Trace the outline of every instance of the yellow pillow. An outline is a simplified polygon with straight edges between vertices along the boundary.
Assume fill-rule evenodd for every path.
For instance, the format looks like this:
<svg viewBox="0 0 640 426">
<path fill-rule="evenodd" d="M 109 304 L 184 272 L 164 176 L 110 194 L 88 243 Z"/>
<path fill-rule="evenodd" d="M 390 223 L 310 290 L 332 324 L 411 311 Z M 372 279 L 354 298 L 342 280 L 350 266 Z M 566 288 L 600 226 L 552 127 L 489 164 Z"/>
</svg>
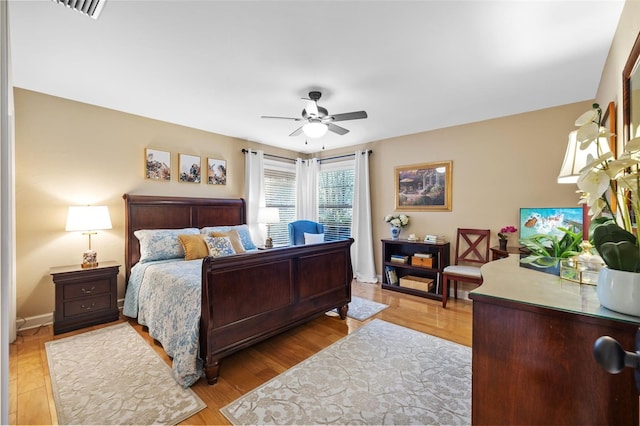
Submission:
<svg viewBox="0 0 640 426">
<path fill-rule="evenodd" d="M 209 256 L 209 250 L 205 241 L 205 235 L 201 234 L 197 234 L 193 235 L 177 235 L 183 247 L 185 254 L 185 260 L 189 260 L 200 259 Z"/>
<path fill-rule="evenodd" d="M 214 237 L 228 237 L 230 240 L 234 250 L 237 253 L 242 253 L 246 251 L 243 245 L 239 234 L 237 230 L 231 230 L 223 232 L 217 231 L 209 232 L 209 236 Z"/>
</svg>

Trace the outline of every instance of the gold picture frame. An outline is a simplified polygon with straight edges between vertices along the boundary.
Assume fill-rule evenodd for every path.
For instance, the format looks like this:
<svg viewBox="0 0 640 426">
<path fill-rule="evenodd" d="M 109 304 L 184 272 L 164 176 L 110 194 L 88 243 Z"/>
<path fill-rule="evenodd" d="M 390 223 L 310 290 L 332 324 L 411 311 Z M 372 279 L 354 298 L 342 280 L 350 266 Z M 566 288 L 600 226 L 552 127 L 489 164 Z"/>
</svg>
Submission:
<svg viewBox="0 0 640 426">
<path fill-rule="evenodd" d="M 226 162 L 227 161 L 213 158 L 207 158 L 207 184 L 218 185 L 226 185 L 227 181 L 227 169 Z"/>
<path fill-rule="evenodd" d="M 395 189 L 395 210 L 400 211 L 452 211 L 452 161 L 441 161 L 439 162 L 426 163 L 395 167 L 394 171 Z"/>
<path fill-rule="evenodd" d="M 179 153 L 179 182 L 196 183 L 201 183 L 201 157 L 193 155 Z"/>
<path fill-rule="evenodd" d="M 149 148 L 145 148 L 145 179 L 167 182 L 171 181 L 171 152 L 159 150 Z"/>
</svg>

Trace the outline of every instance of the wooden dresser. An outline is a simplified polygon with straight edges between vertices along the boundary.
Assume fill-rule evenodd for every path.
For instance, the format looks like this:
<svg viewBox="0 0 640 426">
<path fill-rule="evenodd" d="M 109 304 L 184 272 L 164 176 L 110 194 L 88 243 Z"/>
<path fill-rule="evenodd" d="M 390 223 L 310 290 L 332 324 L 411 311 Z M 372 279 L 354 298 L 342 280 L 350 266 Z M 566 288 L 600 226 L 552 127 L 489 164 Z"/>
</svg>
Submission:
<svg viewBox="0 0 640 426">
<path fill-rule="evenodd" d="M 640 318 L 615 313 L 600 306 L 596 293 L 596 287 L 562 280 L 557 276 L 525 268 L 519 265 L 519 256 L 511 256 L 482 266 L 484 284 L 470 293 L 473 304 L 472 424 L 504 424 L 595 424 L 638 425 L 638 400 L 633 369 L 627 368 L 618 375 L 607 374 L 595 361 L 593 355 L 594 342 L 599 336 L 607 335 L 617 339 L 626 351 L 635 351 L 635 338 L 640 322 Z"/>
</svg>

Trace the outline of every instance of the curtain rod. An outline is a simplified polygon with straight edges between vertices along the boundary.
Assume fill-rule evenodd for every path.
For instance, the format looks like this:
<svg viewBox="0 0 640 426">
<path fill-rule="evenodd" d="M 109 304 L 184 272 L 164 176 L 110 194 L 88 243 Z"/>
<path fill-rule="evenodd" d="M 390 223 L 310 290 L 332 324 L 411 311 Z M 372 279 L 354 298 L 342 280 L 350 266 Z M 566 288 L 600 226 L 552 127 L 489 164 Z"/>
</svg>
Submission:
<svg viewBox="0 0 640 426">
<path fill-rule="evenodd" d="M 262 154 L 269 157 L 281 159 L 294 162 L 297 160 L 295 159 L 266 153 Z M 245 153 L 245 154 L 251 152 L 243 147 L 242 152 Z M 252 154 L 257 154 L 257 152 L 255 151 L 251 151 Z"/>
<path fill-rule="evenodd" d="M 351 157 L 355 156 L 355 153 L 350 153 L 352 154 L 348 154 L 331 157 L 323 158 L 319 159 L 320 162 L 325 161 L 333 160 L 343 158 Z M 270 157 L 281 159 L 294 162 L 296 161 L 296 159 L 270 154 L 265 153 L 262 155 Z M 363 151 L 362 154 L 366 153 L 370 155 L 374 152 L 371 150 L 367 150 L 369 151 Z M 242 151 L 244 154 L 251 152 L 243 147 Z M 256 154 L 255 150 L 250 153 Z"/>
</svg>

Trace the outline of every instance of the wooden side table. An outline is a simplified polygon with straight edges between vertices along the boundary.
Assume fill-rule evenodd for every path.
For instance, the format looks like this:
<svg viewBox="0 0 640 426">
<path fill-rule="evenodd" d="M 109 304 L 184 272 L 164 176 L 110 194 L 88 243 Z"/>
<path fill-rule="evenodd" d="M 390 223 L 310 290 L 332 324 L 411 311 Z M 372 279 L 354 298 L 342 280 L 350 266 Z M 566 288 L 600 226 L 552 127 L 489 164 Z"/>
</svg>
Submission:
<svg viewBox="0 0 640 426">
<path fill-rule="evenodd" d="M 55 287 L 54 335 L 93 325 L 118 320 L 119 312 L 117 305 L 117 279 L 120 265 L 114 261 L 100 262 L 98 267 L 84 269 L 79 265 L 56 267 L 50 269 Z"/>
<path fill-rule="evenodd" d="M 492 253 L 492 260 L 496 260 L 508 257 L 510 253 L 511 254 L 520 254 L 520 248 L 518 247 L 509 247 L 508 246 L 506 250 L 502 250 L 497 246 L 492 246 L 494 247 L 490 247 L 490 249 Z"/>
</svg>

